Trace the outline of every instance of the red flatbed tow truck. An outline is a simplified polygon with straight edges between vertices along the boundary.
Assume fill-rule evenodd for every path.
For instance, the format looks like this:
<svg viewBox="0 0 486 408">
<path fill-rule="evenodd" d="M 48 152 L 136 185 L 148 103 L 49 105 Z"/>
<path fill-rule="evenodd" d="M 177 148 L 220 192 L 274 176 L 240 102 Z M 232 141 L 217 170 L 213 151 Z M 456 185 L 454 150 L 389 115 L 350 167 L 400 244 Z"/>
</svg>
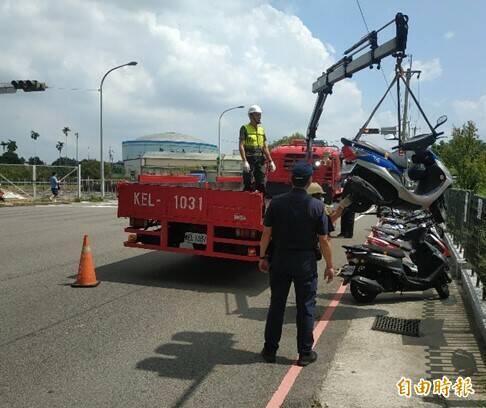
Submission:
<svg viewBox="0 0 486 408">
<path fill-rule="evenodd" d="M 259 240 L 263 229 L 262 220 L 264 200 L 260 193 L 237 191 L 236 185 L 228 189 L 229 184 L 241 183 L 240 177 L 218 177 L 214 183 L 200 182 L 199 176 L 151 176 L 141 175 L 137 183 L 120 183 L 118 187 L 118 217 L 128 217 L 131 225 L 124 230 L 129 233 L 129 238 L 123 245 L 131 247 L 201 255 L 247 261 L 257 261 L 259 257 Z M 280 165 L 281 173 L 274 176 L 274 182 L 287 184 L 291 161 L 304 158 L 310 163 L 327 155 L 331 178 L 322 173 L 323 181 L 336 185 L 339 172 L 337 151 L 317 152 L 318 145 L 313 146 L 324 104 L 336 83 L 350 77 L 360 70 L 380 64 L 383 58 L 394 54 L 403 58 L 408 32 L 408 17 L 398 12 L 395 18 L 377 31 L 372 31 L 346 51 L 344 57 L 324 72 L 313 85 L 312 90 L 317 96 L 307 131 L 305 146 L 294 145 L 283 149 L 280 155 L 285 165 Z M 377 34 L 395 22 L 397 36 L 379 45 L 377 41 Z M 334 196 L 339 189 L 335 188 L 329 196 Z M 362 128 L 366 128 L 375 110 Z M 371 49 L 359 55 L 368 45 Z"/>
<path fill-rule="evenodd" d="M 136 183 L 123 182 L 118 185 L 118 217 L 129 217 L 129 227 L 125 228 L 129 239 L 123 243 L 127 247 L 140 248 L 256 262 L 259 257 L 259 242 L 263 228 L 262 217 L 264 206 L 263 196 L 257 192 L 232 191 L 230 187 L 242 182 L 240 177 L 217 177 L 215 183 L 199 182 L 199 176 L 155 176 L 141 175 Z"/>
</svg>

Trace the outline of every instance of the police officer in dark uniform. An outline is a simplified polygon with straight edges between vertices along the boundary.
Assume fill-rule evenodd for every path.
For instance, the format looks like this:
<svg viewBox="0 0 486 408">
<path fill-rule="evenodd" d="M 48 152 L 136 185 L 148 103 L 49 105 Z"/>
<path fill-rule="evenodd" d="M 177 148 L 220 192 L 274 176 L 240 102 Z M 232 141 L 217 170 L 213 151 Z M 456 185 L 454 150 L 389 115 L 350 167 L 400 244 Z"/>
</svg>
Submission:
<svg viewBox="0 0 486 408">
<path fill-rule="evenodd" d="M 311 183 L 313 170 L 310 164 L 303 162 L 295 165 L 292 171 L 292 182 L 293 188 L 290 192 L 273 198 L 265 214 L 264 227 L 260 244 L 260 258 L 259 267 L 262 272 L 269 271 L 270 277 L 271 299 L 265 329 L 265 343 L 261 354 L 266 362 L 276 362 L 276 354 L 281 336 L 287 298 L 292 282 L 294 283 L 297 307 L 297 347 L 299 355 L 298 364 L 304 366 L 315 361 L 318 355 L 312 350 L 317 283 L 317 265 L 315 247 L 316 236 L 318 237 L 322 254 L 326 262 L 325 276 L 331 281 L 334 275 L 330 244 L 327 238 L 329 231 L 323 203 L 307 194 L 306 190 Z M 270 265 L 266 255 L 270 241 L 272 241 L 273 252 Z"/>
</svg>

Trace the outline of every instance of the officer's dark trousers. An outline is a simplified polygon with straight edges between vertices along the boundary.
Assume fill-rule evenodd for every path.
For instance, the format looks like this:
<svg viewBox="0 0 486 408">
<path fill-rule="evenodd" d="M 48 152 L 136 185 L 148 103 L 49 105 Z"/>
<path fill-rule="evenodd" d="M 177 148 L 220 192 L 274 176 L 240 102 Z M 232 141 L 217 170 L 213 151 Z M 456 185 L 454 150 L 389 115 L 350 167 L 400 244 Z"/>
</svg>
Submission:
<svg viewBox="0 0 486 408">
<path fill-rule="evenodd" d="M 345 237 L 353 238 L 354 229 L 355 213 L 346 209 L 345 209 L 342 214 L 341 219 L 341 234 Z"/>
<path fill-rule="evenodd" d="M 247 160 L 250 166 L 250 172 L 243 172 L 244 191 L 252 191 L 257 190 L 261 192 L 265 195 L 266 191 L 265 161 L 264 155 L 260 155 L 256 156 L 247 156 Z M 253 186 L 252 179 L 254 179 L 254 184 Z"/>
<path fill-rule="evenodd" d="M 286 255 L 293 258 L 290 262 L 286 259 L 273 259 L 270 271 L 270 277 L 271 299 L 265 329 L 265 349 L 271 352 L 277 351 L 281 337 L 287 298 L 289 293 L 290 287 L 293 281 L 295 291 L 297 311 L 296 317 L 297 329 L 297 349 L 299 353 L 307 353 L 311 351 L 313 343 L 313 332 L 315 317 L 315 301 L 317 286 L 317 267 L 314 251 L 300 252 Z"/>
</svg>

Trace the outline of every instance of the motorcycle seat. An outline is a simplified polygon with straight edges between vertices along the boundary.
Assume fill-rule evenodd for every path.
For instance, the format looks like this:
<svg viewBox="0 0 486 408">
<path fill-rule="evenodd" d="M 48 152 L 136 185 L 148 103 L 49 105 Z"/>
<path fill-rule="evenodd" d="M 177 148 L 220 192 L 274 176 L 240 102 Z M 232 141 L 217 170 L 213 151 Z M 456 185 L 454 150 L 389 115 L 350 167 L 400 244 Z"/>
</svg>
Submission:
<svg viewBox="0 0 486 408">
<path fill-rule="evenodd" d="M 387 228 L 380 226 L 372 226 L 372 230 L 381 232 L 385 234 L 389 235 L 396 238 L 400 235 L 400 231 L 395 229 Z"/>
<path fill-rule="evenodd" d="M 385 248 L 371 244 L 367 245 L 367 246 L 371 252 L 380 253 L 394 258 L 398 258 L 400 259 L 405 257 L 406 256 L 405 252 L 401 249 L 397 248 L 395 249 L 391 249 Z"/>
<path fill-rule="evenodd" d="M 392 239 L 385 237 L 380 237 L 380 239 L 393 245 L 395 245 L 404 250 L 405 251 L 410 251 L 413 249 L 410 243 L 407 242 L 407 241 Z"/>
<path fill-rule="evenodd" d="M 426 149 L 436 141 L 437 135 L 433 133 L 428 134 L 421 134 L 411 138 L 402 144 L 402 149 L 408 151 L 422 151 Z"/>
<path fill-rule="evenodd" d="M 378 267 L 382 267 L 398 269 L 402 269 L 403 265 L 402 258 L 396 258 L 394 257 L 376 252 L 371 252 L 366 259 L 366 263 L 372 264 Z"/>
<path fill-rule="evenodd" d="M 403 236 L 406 240 L 415 241 L 419 240 L 424 236 L 428 229 L 424 226 L 423 225 L 419 225 L 409 229 L 403 233 Z"/>
<path fill-rule="evenodd" d="M 365 245 L 361 244 L 356 244 L 358 245 L 343 245 L 342 247 L 347 251 L 355 252 L 359 252 L 363 251 L 368 252 L 368 251 Z"/>
</svg>

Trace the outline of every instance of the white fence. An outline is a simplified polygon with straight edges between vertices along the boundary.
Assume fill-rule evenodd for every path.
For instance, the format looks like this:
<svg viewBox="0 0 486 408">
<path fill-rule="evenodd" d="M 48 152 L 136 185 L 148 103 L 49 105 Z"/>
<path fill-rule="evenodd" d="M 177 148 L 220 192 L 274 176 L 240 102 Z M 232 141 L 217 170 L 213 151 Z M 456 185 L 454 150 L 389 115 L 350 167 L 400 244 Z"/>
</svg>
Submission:
<svg viewBox="0 0 486 408">
<path fill-rule="evenodd" d="M 59 198 L 62 200 L 71 200 L 95 197 L 101 195 L 101 181 L 97 179 L 81 179 L 81 165 L 75 166 L 20 165 L 21 164 L 0 164 L 0 189 L 10 197 L 14 199 L 30 201 L 37 201 L 48 200 L 52 194 L 49 180 L 54 172 L 60 183 Z M 105 193 L 110 198 L 114 198 L 116 194 L 116 187 L 119 180 L 111 180 L 105 180 Z"/>
</svg>

